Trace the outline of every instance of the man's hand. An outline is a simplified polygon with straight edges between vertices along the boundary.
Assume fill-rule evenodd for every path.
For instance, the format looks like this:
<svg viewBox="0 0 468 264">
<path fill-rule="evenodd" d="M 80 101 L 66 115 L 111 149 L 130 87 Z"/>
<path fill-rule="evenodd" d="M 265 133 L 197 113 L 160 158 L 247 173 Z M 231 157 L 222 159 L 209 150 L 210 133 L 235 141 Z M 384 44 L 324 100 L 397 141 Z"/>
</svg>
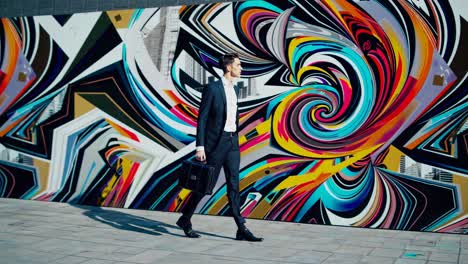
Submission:
<svg viewBox="0 0 468 264">
<path fill-rule="evenodd" d="M 196 153 L 196 159 L 202 162 L 206 162 L 206 158 L 205 151 L 203 150 L 197 150 Z"/>
</svg>

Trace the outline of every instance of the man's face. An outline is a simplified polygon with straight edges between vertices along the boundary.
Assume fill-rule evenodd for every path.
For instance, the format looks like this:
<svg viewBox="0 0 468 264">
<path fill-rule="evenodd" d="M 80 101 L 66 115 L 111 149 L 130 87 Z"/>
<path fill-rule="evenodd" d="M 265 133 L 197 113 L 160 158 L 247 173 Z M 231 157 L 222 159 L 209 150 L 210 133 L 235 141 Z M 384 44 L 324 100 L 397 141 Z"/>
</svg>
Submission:
<svg viewBox="0 0 468 264">
<path fill-rule="evenodd" d="M 229 70 L 232 77 L 238 78 L 240 77 L 242 68 L 240 60 L 237 58 L 235 58 L 233 63 L 232 64 L 228 66 L 228 70 Z"/>
</svg>

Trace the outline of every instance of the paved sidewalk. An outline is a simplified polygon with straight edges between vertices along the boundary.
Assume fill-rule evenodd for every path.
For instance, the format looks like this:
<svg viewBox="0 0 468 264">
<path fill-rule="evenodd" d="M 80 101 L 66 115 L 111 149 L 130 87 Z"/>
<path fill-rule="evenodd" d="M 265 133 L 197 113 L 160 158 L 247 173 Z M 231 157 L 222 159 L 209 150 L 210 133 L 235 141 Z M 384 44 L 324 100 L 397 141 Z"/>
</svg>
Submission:
<svg viewBox="0 0 468 264">
<path fill-rule="evenodd" d="M 256 234 L 264 237 L 266 241 L 258 243 L 233 240 L 236 230 L 233 218 L 227 217 L 194 215 L 193 221 L 195 229 L 201 232 L 202 237 L 198 239 L 185 238 L 182 231 L 174 224 L 180 214 L 152 211 L 79 206 L 62 203 L 54 203 L 0 198 L 0 264 L 23 263 L 105 264 L 110 263 L 128 264 L 133 263 L 247 263 L 251 264 L 282 263 L 321 263 L 325 264 L 372 263 L 381 264 L 392 263 L 425 264 L 468 263 L 468 236 L 461 235 L 338 227 L 253 220 L 248 219 L 248 227 Z"/>
</svg>

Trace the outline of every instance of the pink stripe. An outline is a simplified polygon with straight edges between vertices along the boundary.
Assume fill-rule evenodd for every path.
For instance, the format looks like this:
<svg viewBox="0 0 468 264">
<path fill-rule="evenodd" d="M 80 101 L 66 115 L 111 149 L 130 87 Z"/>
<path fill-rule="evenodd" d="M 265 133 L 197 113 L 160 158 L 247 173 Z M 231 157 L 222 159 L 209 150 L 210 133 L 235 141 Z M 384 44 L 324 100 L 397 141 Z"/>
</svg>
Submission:
<svg viewBox="0 0 468 264">
<path fill-rule="evenodd" d="M 269 138 L 270 134 L 268 133 L 266 133 L 266 134 L 258 136 L 253 139 L 250 140 L 245 143 L 240 147 L 240 151 L 242 152 L 249 148 L 262 142 Z"/>
<path fill-rule="evenodd" d="M 196 126 L 196 122 L 191 119 L 188 118 L 184 115 L 177 109 L 176 108 L 172 108 L 171 111 L 174 115 L 191 125 L 194 126 Z"/>
<path fill-rule="evenodd" d="M 263 122 L 264 122 L 264 118 L 262 118 L 260 119 L 255 121 L 251 123 L 239 132 L 240 135 L 243 135 L 247 133 L 247 131 L 250 131 L 251 130 L 259 124 Z"/>
</svg>

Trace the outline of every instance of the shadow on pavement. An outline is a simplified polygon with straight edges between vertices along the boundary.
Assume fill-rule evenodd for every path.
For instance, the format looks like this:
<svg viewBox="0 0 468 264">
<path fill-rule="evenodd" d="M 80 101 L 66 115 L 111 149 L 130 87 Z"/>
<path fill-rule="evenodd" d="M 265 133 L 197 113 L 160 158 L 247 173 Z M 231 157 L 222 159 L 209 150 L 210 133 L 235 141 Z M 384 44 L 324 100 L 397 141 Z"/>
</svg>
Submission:
<svg viewBox="0 0 468 264">
<path fill-rule="evenodd" d="M 176 230 L 183 232 L 178 226 L 169 224 L 162 222 L 122 212 L 123 211 L 111 210 L 106 208 L 75 204 L 69 204 L 75 207 L 85 210 L 82 214 L 94 220 L 108 225 L 115 228 L 123 230 L 136 232 L 158 236 L 165 234 L 181 237 L 186 237 L 184 235 L 171 232 L 170 230 Z M 199 232 L 200 234 L 208 236 L 229 239 L 233 239 L 232 237 L 228 237 L 205 232 Z"/>
</svg>

